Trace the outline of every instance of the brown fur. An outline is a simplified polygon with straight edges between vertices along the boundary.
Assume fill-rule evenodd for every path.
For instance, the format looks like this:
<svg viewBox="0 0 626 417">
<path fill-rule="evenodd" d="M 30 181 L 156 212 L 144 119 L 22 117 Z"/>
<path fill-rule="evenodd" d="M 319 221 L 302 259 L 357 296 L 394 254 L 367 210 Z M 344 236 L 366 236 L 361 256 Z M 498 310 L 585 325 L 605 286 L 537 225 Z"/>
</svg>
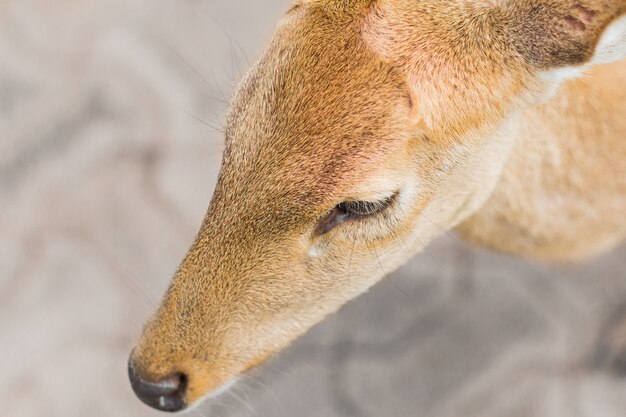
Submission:
<svg viewBox="0 0 626 417">
<path fill-rule="evenodd" d="M 593 64 L 603 32 L 626 11 L 626 1 L 590 0 L 303 0 L 293 7 L 281 23 L 269 48 L 238 88 L 228 120 L 222 171 L 207 216 L 193 245 L 177 273 L 158 313 L 147 326 L 132 359 L 145 379 L 157 379 L 178 371 L 189 375 L 188 401 L 194 402 L 287 344 L 352 298 L 366 290 L 444 231 L 457 226 L 467 238 L 504 251 L 552 259 L 578 259 L 615 246 L 626 234 L 626 150 L 624 114 L 626 110 L 626 63 L 595 67 L 584 80 L 568 81 L 552 96 L 563 80 L 559 69 Z M 349 222 L 320 237 L 316 224 L 336 205 L 347 200 L 375 201 L 399 192 L 392 206 L 379 217 Z"/>
</svg>

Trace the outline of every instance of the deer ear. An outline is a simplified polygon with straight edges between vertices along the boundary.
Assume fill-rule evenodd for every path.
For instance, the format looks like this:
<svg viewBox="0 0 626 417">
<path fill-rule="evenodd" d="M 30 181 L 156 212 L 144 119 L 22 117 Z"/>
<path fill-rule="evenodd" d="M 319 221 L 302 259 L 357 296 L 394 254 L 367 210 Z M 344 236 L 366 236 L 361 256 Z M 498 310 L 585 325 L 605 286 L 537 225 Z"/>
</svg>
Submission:
<svg viewBox="0 0 626 417">
<path fill-rule="evenodd" d="M 516 3 L 513 21 L 513 41 L 520 53 L 527 62 L 537 69 L 546 70 L 577 68 L 592 64 L 597 64 L 617 61 L 626 57 L 626 0 L 552 0 L 530 1 L 512 0 Z"/>
</svg>

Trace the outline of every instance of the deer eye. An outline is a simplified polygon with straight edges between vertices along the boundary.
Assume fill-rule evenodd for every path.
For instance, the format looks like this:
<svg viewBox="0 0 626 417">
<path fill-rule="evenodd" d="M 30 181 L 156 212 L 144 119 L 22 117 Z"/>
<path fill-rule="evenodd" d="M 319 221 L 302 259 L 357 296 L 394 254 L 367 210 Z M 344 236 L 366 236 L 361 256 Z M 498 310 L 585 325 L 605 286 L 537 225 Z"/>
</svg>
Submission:
<svg viewBox="0 0 626 417">
<path fill-rule="evenodd" d="M 367 201 L 345 201 L 335 207 L 327 214 L 322 218 L 318 224 L 317 229 L 318 234 L 322 235 L 327 233 L 338 226 L 349 221 L 369 218 L 381 213 L 389 207 L 395 198 L 395 195 L 383 200 L 371 202 Z"/>
</svg>

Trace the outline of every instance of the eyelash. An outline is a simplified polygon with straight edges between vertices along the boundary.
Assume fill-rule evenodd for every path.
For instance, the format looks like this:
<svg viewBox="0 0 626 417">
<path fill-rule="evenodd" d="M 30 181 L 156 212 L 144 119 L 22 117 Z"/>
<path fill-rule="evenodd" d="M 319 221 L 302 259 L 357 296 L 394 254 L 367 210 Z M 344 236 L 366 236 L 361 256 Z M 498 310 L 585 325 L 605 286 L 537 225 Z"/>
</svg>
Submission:
<svg viewBox="0 0 626 417">
<path fill-rule="evenodd" d="M 381 201 L 374 202 L 358 201 L 348 201 L 340 204 L 335 208 L 342 213 L 348 215 L 353 218 L 361 218 L 370 216 L 376 214 L 381 211 L 389 205 L 389 199 Z"/>
<path fill-rule="evenodd" d="M 336 227 L 351 220 L 360 220 L 372 217 L 383 212 L 394 202 L 395 195 L 384 200 L 374 202 L 360 201 L 347 201 L 340 204 L 335 207 L 325 216 L 319 221 L 317 228 L 317 234 L 322 235 L 328 233 Z"/>
</svg>

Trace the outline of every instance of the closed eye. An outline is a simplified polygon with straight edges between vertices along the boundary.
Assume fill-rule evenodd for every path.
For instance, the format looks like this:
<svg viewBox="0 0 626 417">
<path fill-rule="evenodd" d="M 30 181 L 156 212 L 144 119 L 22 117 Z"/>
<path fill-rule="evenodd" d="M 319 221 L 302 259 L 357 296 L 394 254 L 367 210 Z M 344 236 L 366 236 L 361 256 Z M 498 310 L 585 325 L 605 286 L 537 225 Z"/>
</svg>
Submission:
<svg viewBox="0 0 626 417">
<path fill-rule="evenodd" d="M 397 194 L 383 200 L 377 201 L 346 201 L 341 203 L 335 207 L 320 220 L 316 229 L 317 233 L 320 235 L 326 234 L 338 226 L 349 221 L 370 218 L 382 213 L 393 203 Z"/>
</svg>

